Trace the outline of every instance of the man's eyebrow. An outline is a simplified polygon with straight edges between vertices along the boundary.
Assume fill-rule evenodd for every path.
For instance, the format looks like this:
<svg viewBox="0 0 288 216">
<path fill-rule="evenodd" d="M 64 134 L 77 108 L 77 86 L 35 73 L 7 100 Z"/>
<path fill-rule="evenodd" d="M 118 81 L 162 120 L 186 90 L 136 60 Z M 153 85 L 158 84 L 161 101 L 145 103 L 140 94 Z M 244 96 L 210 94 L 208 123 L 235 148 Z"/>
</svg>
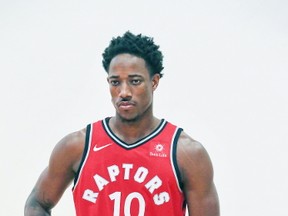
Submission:
<svg viewBox="0 0 288 216">
<path fill-rule="evenodd" d="M 110 78 L 114 79 L 113 78 L 115 79 L 120 77 L 116 75 L 111 75 L 113 76 L 109 76 L 108 79 L 112 79 Z"/>
<path fill-rule="evenodd" d="M 137 77 L 142 78 L 144 76 L 137 74 L 131 74 L 133 75 L 128 75 L 128 77 L 132 78 Z"/>
<path fill-rule="evenodd" d="M 132 74 L 127 76 L 130 78 L 134 78 L 137 77 L 141 78 L 144 76 L 137 74 Z M 107 78 L 109 79 L 116 79 L 121 77 L 118 75 L 112 75 Z"/>
</svg>

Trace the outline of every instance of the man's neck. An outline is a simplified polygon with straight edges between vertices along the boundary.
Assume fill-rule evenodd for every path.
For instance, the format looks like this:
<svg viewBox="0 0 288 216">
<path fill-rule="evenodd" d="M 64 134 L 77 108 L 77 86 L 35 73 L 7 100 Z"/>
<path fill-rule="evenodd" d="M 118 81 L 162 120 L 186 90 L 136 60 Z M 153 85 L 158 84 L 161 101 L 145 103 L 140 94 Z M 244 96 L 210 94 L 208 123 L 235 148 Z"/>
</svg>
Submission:
<svg viewBox="0 0 288 216">
<path fill-rule="evenodd" d="M 142 119 L 134 120 L 129 121 L 129 120 L 122 119 L 118 116 L 117 116 L 110 118 L 109 125 L 114 134 L 118 136 L 120 139 L 127 143 L 131 143 L 131 144 L 136 142 L 140 139 L 148 135 L 157 128 L 157 127 L 160 123 L 160 120 L 153 116 L 149 117 L 146 117 Z"/>
</svg>

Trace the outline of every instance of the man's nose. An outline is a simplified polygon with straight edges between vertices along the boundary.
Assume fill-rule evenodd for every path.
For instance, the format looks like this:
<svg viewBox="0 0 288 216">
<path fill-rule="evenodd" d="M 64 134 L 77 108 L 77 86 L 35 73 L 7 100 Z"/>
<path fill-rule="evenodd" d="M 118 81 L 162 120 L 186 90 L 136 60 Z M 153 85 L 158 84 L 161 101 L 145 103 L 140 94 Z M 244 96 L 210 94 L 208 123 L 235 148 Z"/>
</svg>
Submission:
<svg viewBox="0 0 288 216">
<path fill-rule="evenodd" d="M 120 88 L 120 92 L 119 95 L 121 98 L 128 99 L 132 97 L 131 87 L 128 85 L 130 84 L 124 83 L 123 82 Z"/>
</svg>

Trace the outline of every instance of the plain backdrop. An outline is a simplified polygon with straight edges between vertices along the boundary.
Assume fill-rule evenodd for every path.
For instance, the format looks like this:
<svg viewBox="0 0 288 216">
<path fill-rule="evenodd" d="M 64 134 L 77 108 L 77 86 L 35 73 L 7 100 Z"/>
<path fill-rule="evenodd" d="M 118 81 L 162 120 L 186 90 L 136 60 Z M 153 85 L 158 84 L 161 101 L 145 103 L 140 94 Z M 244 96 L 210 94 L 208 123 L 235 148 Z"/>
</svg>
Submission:
<svg viewBox="0 0 288 216">
<path fill-rule="evenodd" d="M 216 186 L 219 194 L 222 216 L 272 216 L 288 216 L 287 198 L 288 190 L 288 110 L 288 0 L 205 0 L 201 1 L 181 0 L 156 0 L 134 1 L 130 0 L 112 1 L 88 0 L 76 1 L 60 0 L 40 1 L 0 0 L 0 98 L 1 102 L 0 123 L 0 175 L 0 215 L 7 216 L 23 215 L 23 209 L 25 201 L 42 170 L 47 166 L 50 154 L 56 143 L 67 134 L 84 127 L 89 123 L 114 114 L 106 81 L 106 74 L 102 66 L 102 52 L 112 38 L 122 34 L 128 30 L 136 34 L 140 33 L 153 37 L 164 54 L 164 76 L 155 94 L 154 110 L 156 115 L 182 127 L 189 134 L 204 145 L 209 153 L 214 165 Z M 70 215 L 75 216 L 70 186 L 52 213 L 56 216 Z"/>
</svg>

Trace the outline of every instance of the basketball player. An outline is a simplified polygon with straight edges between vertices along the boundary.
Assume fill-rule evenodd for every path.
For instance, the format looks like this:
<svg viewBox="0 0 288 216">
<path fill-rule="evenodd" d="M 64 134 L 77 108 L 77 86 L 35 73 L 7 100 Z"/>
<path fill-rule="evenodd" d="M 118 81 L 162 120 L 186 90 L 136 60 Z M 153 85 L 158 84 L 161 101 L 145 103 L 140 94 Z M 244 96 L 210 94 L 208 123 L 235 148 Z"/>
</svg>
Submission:
<svg viewBox="0 0 288 216">
<path fill-rule="evenodd" d="M 165 120 L 153 116 L 153 94 L 157 87 L 162 76 L 162 54 L 159 50 L 159 46 L 155 45 L 153 39 L 142 35 L 135 35 L 127 31 L 123 36 L 112 39 L 109 46 L 105 50 L 103 54 L 103 65 L 108 75 L 107 79 L 113 104 L 115 108 L 115 115 L 88 125 L 85 129 L 70 134 L 63 138 L 56 146 L 51 155 L 49 165 L 40 176 L 34 188 L 26 202 L 25 211 L 25 216 L 51 215 L 51 210 L 55 206 L 70 183 L 74 180 L 73 193 L 76 212 L 77 216 L 149 216 L 153 215 L 184 216 L 187 208 L 190 216 L 219 216 L 219 206 L 217 193 L 213 181 L 213 168 L 208 154 L 202 145 L 193 139 L 180 128 Z"/>
</svg>

